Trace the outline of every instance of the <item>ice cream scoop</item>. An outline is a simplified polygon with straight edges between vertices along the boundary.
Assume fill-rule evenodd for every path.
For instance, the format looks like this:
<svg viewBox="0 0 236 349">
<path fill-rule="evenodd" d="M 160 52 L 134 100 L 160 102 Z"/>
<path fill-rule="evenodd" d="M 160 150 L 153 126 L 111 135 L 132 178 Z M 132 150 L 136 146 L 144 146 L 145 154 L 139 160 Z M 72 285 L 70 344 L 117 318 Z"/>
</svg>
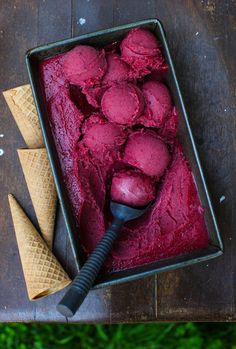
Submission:
<svg viewBox="0 0 236 349">
<path fill-rule="evenodd" d="M 104 94 L 101 102 L 102 110 L 104 114 L 110 122 L 112 122 L 124 125 L 129 125 L 133 124 L 136 119 L 140 116 L 143 110 L 144 106 L 144 101 L 143 96 L 141 92 L 134 84 L 128 83 L 124 83 L 122 84 L 116 85 L 109 88 Z"/>
<path fill-rule="evenodd" d="M 81 86 L 89 85 L 93 85 L 101 80 L 106 70 L 107 64 L 106 62 L 104 50 L 98 50 L 90 46 L 83 45 L 79 45 L 67 53 L 64 58 L 63 67 L 64 74 L 68 81 L 73 84 L 77 84 Z"/>
<path fill-rule="evenodd" d="M 124 153 L 124 161 L 129 164 L 139 169 L 144 173 L 149 176 L 153 176 L 157 179 L 162 176 L 165 170 L 169 163 L 170 159 L 170 155 L 167 147 L 165 143 L 159 138 L 155 132 L 149 131 L 138 131 L 130 134 Z"/>
<path fill-rule="evenodd" d="M 79 275 L 76 276 L 65 295 L 57 306 L 57 310 L 66 317 L 72 317 L 83 302 L 90 289 L 93 285 L 100 270 L 113 245 L 114 241 L 116 240 L 121 229 L 124 223 L 137 218 L 143 215 L 149 207 L 149 205 L 141 209 L 113 202 L 110 203 L 110 208 L 114 218 L 112 223 L 105 233 L 101 240 L 80 271 Z"/>
<path fill-rule="evenodd" d="M 155 182 L 149 177 L 133 170 L 124 170 L 114 174 L 112 181 L 111 190 L 111 196 L 113 201 L 132 206 L 137 207 L 141 207 L 146 205 L 155 198 L 156 190 L 155 186 Z"/>
</svg>

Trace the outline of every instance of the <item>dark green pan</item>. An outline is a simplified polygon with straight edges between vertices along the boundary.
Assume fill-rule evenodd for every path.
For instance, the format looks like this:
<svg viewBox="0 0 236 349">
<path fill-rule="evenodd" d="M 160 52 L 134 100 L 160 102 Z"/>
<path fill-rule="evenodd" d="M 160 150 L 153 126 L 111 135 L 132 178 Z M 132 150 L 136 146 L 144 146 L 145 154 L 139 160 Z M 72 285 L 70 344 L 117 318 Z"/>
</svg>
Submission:
<svg viewBox="0 0 236 349">
<path fill-rule="evenodd" d="M 62 210 L 65 218 L 66 225 L 70 239 L 74 258 L 74 262 L 78 270 L 83 263 L 83 254 L 80 248 L 78 229 L 76 227 L 66 190 L 64 187 L 62 177 L 59 161 L 50 128 L 48 118 L 46 107 L 39 79 L 39 62 L 44 59 L 69 50 L 79 44 L 85 44 L 97 46 L 102 46 L 121 39 L 131 28 L 140 27 L 148 28 L 155 34 L 162 44 L 165 57 L 169 67 L 165 82 L 170 88 L 174 102 L 178 109 L 179 117 L 179 123 L 178 136 L 183 146 L 185 154 L 191 166 L 199 194 L 201 202 L 205 210 L 205 219 L 209 236 L 209 244 L 206 248 L 172 258 L 167 259 L 155 262 L 123 271 L 100 276 L 95 284 L 95 288 L 115 284 L 140 278 L 171 269 L 175 269 L 211 259 L 221 255 L 223 252 L 223 247 L 219 231 L 201 166 L 182 97 L 177 80 L 173 64 L 162 25 L 158 19 L 149 19 L 84 35 L 35 48 L 29 50 L 26 55 L 26 63 L 35 102 L 40 121 L 44 139 L 53 173 Z"/>
</svg>

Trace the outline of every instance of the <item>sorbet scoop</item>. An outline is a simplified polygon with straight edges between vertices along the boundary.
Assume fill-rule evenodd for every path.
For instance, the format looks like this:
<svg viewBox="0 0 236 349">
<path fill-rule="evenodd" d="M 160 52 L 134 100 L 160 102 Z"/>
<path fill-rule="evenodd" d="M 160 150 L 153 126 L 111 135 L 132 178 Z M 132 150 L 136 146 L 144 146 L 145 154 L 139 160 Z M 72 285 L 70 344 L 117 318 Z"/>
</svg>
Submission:
<svg viewBox="0 0 236 349">
<path fill-rule="evenodd" d="M 110 202 L 110 208 L 114 218 L 110 226 L 105 233 L 103 237 L 82 268 L 77 276 L 76 276 L 65 295 L 57 306 L 57 310 L 66 317 L 72 317 L 83 302 L 93 284 L 109 253 L 124 223 L 137 218 L 144 214 L 146 212 L 150 205 L 148 205 L 142 208 L 136 208 L 132 207 L 112 201 Z"/>
</svg>

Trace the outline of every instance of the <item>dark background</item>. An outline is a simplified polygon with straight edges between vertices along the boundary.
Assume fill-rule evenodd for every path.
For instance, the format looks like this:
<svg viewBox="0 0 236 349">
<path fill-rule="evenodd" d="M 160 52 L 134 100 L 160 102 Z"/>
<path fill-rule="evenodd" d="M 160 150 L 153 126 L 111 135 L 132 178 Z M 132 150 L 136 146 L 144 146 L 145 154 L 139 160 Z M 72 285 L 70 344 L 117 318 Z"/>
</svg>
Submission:
<svg viewBox="0 0 236 349">
<path fill-rule="evenodd" d="M 1 91 L 28 82 L 24 59 L 25 51 L 32 47 L 57 40 L 142 19 L 155 17 L 160 19 L 164 26 L 196 142 L 222 235 L 226 253 L 215 260 L 130 283 L 92 292 L 71 322 L 107 322 L 184 321 L 230 321 L 236 319 L 235 295 L 236 244 L 234 216 L 235 210 L 235 106 L 236 69 L 235 65 L 236 47 L 236 0 L 201 1 L 173 0 L 71 0 L 14 0 L 2 1 L 0 3 L 0 72 Z M 33 303 L 28 301 L 7 200 L 7 193 L 12 192 L 20 202 L 32 220 L 37 225 L 15 148 L 26 146 L 1 95 L 0 134 L 5 134 L 0 140 L 0 148 L 4 150 L 4 155 L 0 159 L 0 321 L 65 321 L 55 310 L 55 305 L 61 297 L 60 293 Z M 57 221 L 55 252 L 65 265 L 70 256 L 70 251 L 60 210 Z"/>
</svg>

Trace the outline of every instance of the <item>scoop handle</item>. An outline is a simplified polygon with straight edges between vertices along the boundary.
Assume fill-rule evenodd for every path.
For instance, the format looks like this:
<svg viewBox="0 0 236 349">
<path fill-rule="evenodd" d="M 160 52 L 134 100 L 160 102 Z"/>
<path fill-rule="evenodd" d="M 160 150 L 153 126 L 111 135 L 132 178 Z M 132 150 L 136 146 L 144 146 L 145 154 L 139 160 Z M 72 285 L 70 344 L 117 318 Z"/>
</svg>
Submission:
<svg viewBox="0 0 236 349">
<path fill-rule="evenodd" d="M 86 262 L 80 271 L 80 273 L 76 276 L 65 295 L 57 306 L 57 310 L 63 315 L 67 317 L 72 317 L 78 309 L 83 302 L 94 282 L 103 264 L 113 245 L 124 222 L 125 221 L 115 218 L 110 226 L 107 230 L 99 243 L 95 249 L 91 254 Z"/>
</svg>

